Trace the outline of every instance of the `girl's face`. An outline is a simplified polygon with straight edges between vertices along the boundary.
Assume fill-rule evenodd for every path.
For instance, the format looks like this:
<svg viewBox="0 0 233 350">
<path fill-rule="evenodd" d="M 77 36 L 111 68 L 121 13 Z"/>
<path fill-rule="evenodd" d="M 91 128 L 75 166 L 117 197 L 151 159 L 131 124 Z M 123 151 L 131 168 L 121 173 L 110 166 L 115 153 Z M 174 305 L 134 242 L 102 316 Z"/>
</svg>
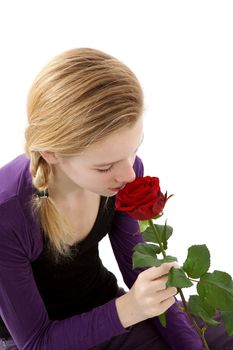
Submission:
<svg viewBox="0 0 233 350">
<path fill-rule="evenodd" d="M 134 162 L 136 157 L 136 153 L 143 140 L 143 120 L 141 117 L 132 128 L 125 128 L 109 136 L 102 141 L 91 145 L 82 155 L 73 157 L 63 158 L 56 155 L 57 162 L 54 165 L 55 182 L 62 184 L 64 190 L 71 192 L 80 190 L 80 194 L 84 190 L 105 196 L 112 196 L 116 194 L 119 189 L 114 189 L 124 186 L 125 184 L 134 180 L 136 176 L 133 167 Z"/>
</svg>

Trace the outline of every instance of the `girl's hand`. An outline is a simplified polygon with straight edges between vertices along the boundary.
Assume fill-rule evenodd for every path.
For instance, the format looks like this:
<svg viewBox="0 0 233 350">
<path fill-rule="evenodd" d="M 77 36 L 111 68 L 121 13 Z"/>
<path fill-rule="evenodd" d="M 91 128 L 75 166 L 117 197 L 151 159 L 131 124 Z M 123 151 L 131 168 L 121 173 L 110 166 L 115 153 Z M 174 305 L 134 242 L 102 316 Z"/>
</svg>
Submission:
<svg viewBox="0 0 233 350">
<path fill-rule="evenodd" d="M 167 274 L 172 267 L 179 267 L 175 261 L 171 263 L 165 263 L 158 267 L 152 267 L 140 273 L 132 288 L 124 295 L 116 299 L 116 305 L 119 317 L 122 324 L 125 328 L 144 320 L 161 314 L 167 310 L 171 305 L 175 303 L 175 299 L 174 297 L 177 293 L 177 289 L 173 287 L 166 288 L 166 283 L 168 279 Z"/>
</svg>

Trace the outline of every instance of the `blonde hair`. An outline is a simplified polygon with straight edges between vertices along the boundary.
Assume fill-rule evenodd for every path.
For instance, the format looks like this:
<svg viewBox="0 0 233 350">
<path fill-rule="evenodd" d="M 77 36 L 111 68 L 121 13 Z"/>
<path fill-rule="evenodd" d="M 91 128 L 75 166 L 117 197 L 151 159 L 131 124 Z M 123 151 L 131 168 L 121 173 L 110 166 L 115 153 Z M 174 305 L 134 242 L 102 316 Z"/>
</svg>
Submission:
<svg viewBox="0 0 233 350">
<path fill-rule="evenodd" d="M 77 48 L 65 52 L 57 56 L 46 65 L 36 78 L 29 92 L 27 105 L 28 125 L 25 131 L 25 152 L 30 159 L 30 170 L 34 187 L 39 191 L 47 190 L 51 167 L 43 158 L 39 152 L 46 151 L 56 152 L 63 157 L 75 156 L 82 153 L 90 145 L 103 139 L 122 128 L 133 126 L 141 115 L 143 108 L 143 95 L 141 87 L 134 73 L 124 64 L 115 58 L 103 52 L 88 48 Z M 33 213 L 38 213 L 43 231 L 47 236 L 53 251 L 64 256 L 70 256 L 70 247 L 74 242 L 74 235 L 71 229 L 71 225 L 58 209 L 52 198 L 40 199 L 33 195 L 32 202 Z"/>
</svg>

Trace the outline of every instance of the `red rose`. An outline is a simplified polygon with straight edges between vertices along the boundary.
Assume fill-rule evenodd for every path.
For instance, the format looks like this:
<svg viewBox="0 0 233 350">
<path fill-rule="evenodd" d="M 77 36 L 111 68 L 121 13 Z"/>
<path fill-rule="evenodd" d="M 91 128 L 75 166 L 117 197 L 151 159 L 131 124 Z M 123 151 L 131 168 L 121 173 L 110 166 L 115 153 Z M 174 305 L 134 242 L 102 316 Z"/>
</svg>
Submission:
<svg viewBox="0 0 233 350">
<path fill-rule="evenodd" d="M 140 177 L 136 178 L 133 182 L 128 183 L 123 189 L 119 191 L 117 195 L 115 204 L 116 210 L 127 212 L 130 216 L 138 220 L 147 220 L 151 219 L 162 212 L 163 209 L 167 200 L 167 193 L 164 195 L 160 190 L 159 182 L 159 178 L 155 177 L 145 176 L 147 177 Z"/>
</svg>

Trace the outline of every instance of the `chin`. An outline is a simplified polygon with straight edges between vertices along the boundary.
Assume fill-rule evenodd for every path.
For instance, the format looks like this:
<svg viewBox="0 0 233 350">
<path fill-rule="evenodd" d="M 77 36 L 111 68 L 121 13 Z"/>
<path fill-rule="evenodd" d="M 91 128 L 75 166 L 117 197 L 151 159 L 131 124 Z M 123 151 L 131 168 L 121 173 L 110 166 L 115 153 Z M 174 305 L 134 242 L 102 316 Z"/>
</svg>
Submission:
<svg viewBox="0 0 233 350">
<path fill-rule="evenodd" d="M 101 196 L 111 197 L 115 196 L 117 194 L 117 190 L 116 192 L 114 192 L 108 189 L 100 195 L 103 195 Z"/>
</svg>

